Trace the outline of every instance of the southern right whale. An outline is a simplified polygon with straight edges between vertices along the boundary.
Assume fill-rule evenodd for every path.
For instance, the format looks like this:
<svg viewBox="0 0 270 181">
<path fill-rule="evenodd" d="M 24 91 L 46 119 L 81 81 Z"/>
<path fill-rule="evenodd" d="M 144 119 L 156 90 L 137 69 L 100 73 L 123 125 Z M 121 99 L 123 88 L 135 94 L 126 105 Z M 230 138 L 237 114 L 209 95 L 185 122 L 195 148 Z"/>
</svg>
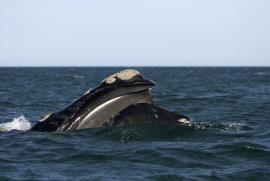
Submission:
<svg viewBox="0 0 270 181">
<path fill-rule="evenodd" d="M 173 122 L 181 124 L 190 123 L 192 119 L 183 115 L 168 111 L 155 105 L 152 99 L 151 89 L 155 84 L 154 82 L 143 78 L 143 77 L 137 70 L 127 69 L 109 76 L 101 82 L 101 84 L 92 90 L 87 91 L 84 95 L 62 110 L 52 114 L 47 115 L 41 120 L 33 126 L 31 130 L 36 131 L 72 131 L 81 129 L 94 128 L 107 127 L 122 126 L 134 124 L 156 123 L 167 122 Z"/>
</svg>

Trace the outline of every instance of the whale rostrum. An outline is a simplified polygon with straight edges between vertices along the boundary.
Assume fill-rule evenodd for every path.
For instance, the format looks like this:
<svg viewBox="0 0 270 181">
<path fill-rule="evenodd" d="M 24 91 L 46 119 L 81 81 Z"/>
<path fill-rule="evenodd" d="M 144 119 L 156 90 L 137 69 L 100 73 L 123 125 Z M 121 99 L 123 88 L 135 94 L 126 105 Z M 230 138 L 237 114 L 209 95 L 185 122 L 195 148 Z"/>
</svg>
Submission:
<svg viewBox="0 0 270 181">
<path fill-rule="evenodd" d="M 72 131 L 81 129 L 106 127 L 121 126 L 136 124 L 152 123 L 154 124 L 164 122 L 172 122 L 184 124 L 185 123 L 190 123 L 191 119 L 189 117 L 168 111 L 154 104 L 151 93 L 151 89 L 155 84 L 153 81 L 145 79 L 143 77 L 137 70 L 131 69 L 126 69 L 111 75 L 104 79 L 99 86 L 87 92 L 71 104 L 59 112 L 45 115 L 43 119 L 42 119 L 33 126 L 31 130 L 36 131 Z"/>
</svg>

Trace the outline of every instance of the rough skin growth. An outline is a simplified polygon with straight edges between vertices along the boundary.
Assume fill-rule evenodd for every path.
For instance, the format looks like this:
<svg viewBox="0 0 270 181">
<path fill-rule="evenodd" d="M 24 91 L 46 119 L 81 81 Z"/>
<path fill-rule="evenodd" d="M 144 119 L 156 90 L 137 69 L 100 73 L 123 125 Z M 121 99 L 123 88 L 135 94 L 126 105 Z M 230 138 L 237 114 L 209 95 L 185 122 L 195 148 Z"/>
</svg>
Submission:
<svg viewBox="0 0 270 181">
<path fill-rule="evenodd" d="M 114 74 L 111 75 L 107 77 L 104 81 L 105 82 L 108 84 L 111 84 L 115 82 L 116 80 L 116 78 L 123 80 L 127 80 L 131 79 L 135 76 L 140 74 L 139 71 L 132 69 L 126 69 L 124 70 L 123 70 Z"/>
</svg>

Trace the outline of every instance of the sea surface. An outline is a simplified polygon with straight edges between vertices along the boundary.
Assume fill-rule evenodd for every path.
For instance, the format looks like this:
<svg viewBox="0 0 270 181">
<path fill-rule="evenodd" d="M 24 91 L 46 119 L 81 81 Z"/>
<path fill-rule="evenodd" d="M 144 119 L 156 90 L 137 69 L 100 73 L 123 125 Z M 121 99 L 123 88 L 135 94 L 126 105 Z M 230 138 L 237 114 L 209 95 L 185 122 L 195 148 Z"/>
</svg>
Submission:
<svg viewBox="0 0 270 181">
<path fill-rule="evenodd" d="M 155 103 L 169 110 L 189 116 L 194 120 L 192 124 L 184 125 L 166 124 L 144 125 L 115 128 L 91 129 L 67 133 L 45 133 L 28 131 L 44 114 L 60 110 L 80 96 L 87 90 L 96 86 L 108 75 L 124 68 L 119 67 L 109 68 L 91 68 L 68 67 L 64 68 L 0 68 L 0 180 L 162 180 L 270 180 L 270 68 L 247 67 L 229 68 L 210 67 L 206 68 L 194 67 L 171 68 L 167 67 L 136 67 L 147 79 L 154 80 L 157 84 L 152 91 Z"/>
</svg>

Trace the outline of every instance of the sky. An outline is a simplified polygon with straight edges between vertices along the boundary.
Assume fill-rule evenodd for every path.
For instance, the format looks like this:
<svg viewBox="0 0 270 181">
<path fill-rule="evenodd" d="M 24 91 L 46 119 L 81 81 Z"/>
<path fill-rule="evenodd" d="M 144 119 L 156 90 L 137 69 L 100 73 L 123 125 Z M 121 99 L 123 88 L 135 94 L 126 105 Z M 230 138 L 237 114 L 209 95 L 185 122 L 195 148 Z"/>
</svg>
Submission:
<svg viewBox="0 0 270 181">
<path fill-rule="evenodd" d="M 0 66 L 270 66 L 270 0 L 136 0 L 130 1 L 124 0 L 5 0 L 0 0 Z"/>
</svg>

